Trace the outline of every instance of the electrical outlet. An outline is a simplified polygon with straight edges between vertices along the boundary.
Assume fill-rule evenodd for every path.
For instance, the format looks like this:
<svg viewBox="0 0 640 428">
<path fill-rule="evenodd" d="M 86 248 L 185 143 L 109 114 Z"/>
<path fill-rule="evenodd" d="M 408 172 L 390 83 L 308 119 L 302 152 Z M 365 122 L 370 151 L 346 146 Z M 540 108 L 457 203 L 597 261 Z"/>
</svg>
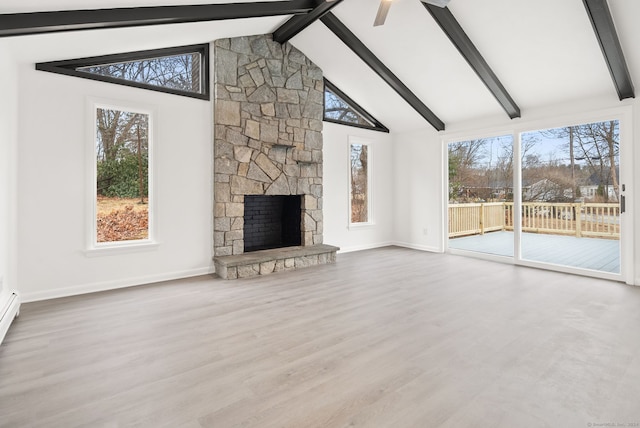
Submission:
<svg viewBox="0 0 640 428">
<path fill-rule="evenodd" d="M 428 235 L 428 228 L 425 227 L 423 230 L 423 235 Z"/>
</svg>

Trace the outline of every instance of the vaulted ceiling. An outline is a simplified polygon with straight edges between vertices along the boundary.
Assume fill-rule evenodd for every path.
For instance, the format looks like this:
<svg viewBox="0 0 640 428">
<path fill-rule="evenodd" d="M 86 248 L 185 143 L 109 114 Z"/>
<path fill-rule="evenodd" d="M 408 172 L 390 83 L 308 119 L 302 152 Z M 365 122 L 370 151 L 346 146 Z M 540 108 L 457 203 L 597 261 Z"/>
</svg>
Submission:
<svg viewBox="0 0 640 428">
<path fill-rule="evenodd" d="M 582 0 L 543 0 L 529 1 L 497 0 L 451 0 L 448 8 L 515 103 L 524 119 L 530 110 L 561 103 L 592 98 L 619 98 Z M 342 0 L 329 12 L 350 31 L 425 106 L 447 126 L 476 119 L 509 115 L 470 66 L 419 0 L 394 0 L 384 26 L 372 27 L 378 6 L 377 0 Z M 225 37 L 273 32 L 287 22 L 291 15 L 110 29 L 99 29 L 1 38 L 0 43 L 7 44 L 20 62 L 39 62 L 203 42 Z M 326 77 L 394 132 L 430 127 L 426 119 L 366 64 L 321 21 L 316 21 L 289 40 L 323 69 Z M 92 0 L 89 5 L 87 0 L 2 0 L 0 14 L 67 10 L 228 3 L 218 0 Z M 635 21 L 640 15 L 640 2 L 636 0 L 609 0 L 608 3 L 633 82 L 640 82 L 640 52 L 634 50 L 640 40 L 640 28 Z"/>
</svg>

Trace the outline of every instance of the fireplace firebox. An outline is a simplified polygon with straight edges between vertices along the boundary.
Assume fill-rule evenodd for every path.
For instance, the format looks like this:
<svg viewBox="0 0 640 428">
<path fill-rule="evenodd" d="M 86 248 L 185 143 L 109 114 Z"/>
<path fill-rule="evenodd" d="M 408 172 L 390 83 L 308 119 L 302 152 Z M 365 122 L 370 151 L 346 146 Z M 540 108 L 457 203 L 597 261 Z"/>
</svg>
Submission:
<svg viewBox="0 0 640 428">
<path fill-rule="evenodd" d="M 244 252 L 249 252 L 261 250 L 301 245 L 301 207 L 302 201 L 300 195 L 246 195 L 244 205 Z"/>
</svg>

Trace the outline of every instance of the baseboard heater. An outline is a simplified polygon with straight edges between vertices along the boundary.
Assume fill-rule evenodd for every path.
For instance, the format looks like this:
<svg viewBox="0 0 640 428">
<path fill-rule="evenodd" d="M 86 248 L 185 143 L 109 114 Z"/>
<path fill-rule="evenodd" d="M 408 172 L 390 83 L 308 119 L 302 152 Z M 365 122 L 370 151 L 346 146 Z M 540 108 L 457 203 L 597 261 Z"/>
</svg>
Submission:
<svg viewBox="0 0 640 428">
<path fill-rule="evenodd" d="M 15 292 L 10 294 L 6 302 L 7 303 L 2 304 L 0 316 L 0 344 L 1 344 L 12 322 L 17 315 L 18 317 L 20 304 L 18 295 Z"/>
</svg>

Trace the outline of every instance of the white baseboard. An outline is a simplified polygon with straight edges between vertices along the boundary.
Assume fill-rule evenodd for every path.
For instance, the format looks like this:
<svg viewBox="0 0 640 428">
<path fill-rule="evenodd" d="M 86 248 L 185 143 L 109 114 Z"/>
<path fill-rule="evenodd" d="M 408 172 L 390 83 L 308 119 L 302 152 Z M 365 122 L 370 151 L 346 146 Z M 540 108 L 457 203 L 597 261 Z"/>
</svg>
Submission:
<svg viewBox="0 0 640 428">
<path fill-rule="evenodd" d="M 0 344 L 1 344 L 9 328 L 15 317 L 19 314 L 20 302 L 20 297 L 15 291 L 9 295 L 6 305 L 2 301 L 2 305 L 0 308 Z"/>
<path fill-rule="evenodd" d="M 55 289 L 21 294 L 22 302 L 31 302 L 44 300 L 110 290 L 135 286 L 164 281 L 186 278 L 210 274 L 214 273 L 213 267 L 195 269 L 145 276 L 115 280 Z"/>
<path fill-rule="evenodd" d="M 382 242 L 384 243 L 379 243 L 363 245 L 355 246 L 344 247 L 340 247 L 338 254 L 342 253 L 346 253 L 366 250 L 378 248 L 394 245 L 394 243 L 392 242 Z"/>
<path fill-rule="evenodd" d="M 436 247 L 428 246 L 417 244 L 402 242 L 394 242 L 392 245 L 413 249 L 424 251 L 439 253 L 445 252 L 441 249 Z"/>
</svg>

